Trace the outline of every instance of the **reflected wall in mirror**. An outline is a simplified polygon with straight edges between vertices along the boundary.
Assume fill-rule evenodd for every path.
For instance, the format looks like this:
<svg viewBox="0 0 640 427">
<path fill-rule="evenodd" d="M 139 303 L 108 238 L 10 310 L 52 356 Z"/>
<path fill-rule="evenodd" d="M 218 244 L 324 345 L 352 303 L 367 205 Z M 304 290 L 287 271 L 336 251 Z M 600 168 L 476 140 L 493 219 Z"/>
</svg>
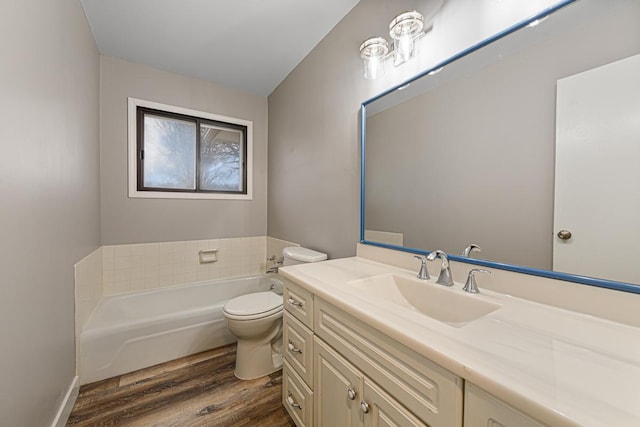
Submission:
<svg viewBox="0 0 640 427">
<path fill-rule="evenodd" d="M 469 243 L 478 243 L 484 250 L 474 256 L 517 270 L 544 274 L 554 267 L 554 250 L 567 252 L 586 235 L 575 229 L 571 240 L 558 242 L 557 232 L 573 224 L 554 224 L 554 189 L 556 176 L 573 176 L 571 172 L 556 171 L 556 104 L 557 90 L 559 80 L 640 54 L 640 2 L 633 0 L 580 0 L 561 9 L 537 26 L 523 28 L 445 66 L 439 73 L 418 78 L 407 88 L 364 103 L 364 155 L 363 232 L 365 241 L 425 251 L 440 249 L 458 255 Z M 592 254 L 587 271 L 573 265 L 562 272 L 640 285 L 640 269 L 631 266 L 632 274 L 616 275 L 621 268 L 618 245 L 623 238 L 636 243 L 640 237 L 640 175 L 634 185 L 616 185 L 633 179 L 629 171 L 615 175 L 622 163 L 595 168 L 592 172 L 604 185 L 590 185 L 581 189 L 601 218 L 588 226 L 598 245 L 584 249 L 578 257 Z M 628 125 L 630 153 L 638 153 L 640 140 L 640 98 L 633 109 L 623 114 L 622 125 Z M 628 191 L 625 204 L 613 206 L 600 203 L 596 188 L 611 192 Z M 624 233 L 613 232 L 622 211 L 631 223 L 624 227 Z M 580 132 L 590 132 L 587 127 L 575 126 L 574 144 L 581 143 Z M 601 133 L 601 151 L 606 152 L 609 148 L 607 130 Z M 628 88 L 638 94 L 640 78 Z M 589 278 L 565 277 L 570 280 L 589 283 Z M 607 88 L 593 89 L 607 94 Z M 601 264 L 608 269 L 594 268 Z"/>
</svg>

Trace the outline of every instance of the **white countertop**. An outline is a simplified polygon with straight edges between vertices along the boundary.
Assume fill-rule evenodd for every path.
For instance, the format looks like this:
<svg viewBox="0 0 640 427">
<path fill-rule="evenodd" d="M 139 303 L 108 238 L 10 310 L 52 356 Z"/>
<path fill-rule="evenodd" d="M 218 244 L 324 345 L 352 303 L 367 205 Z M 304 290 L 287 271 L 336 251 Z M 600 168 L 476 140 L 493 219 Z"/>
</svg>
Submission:
<svg viewBox="0 0 640 427">
<path fill-rule="evenodd" d="M 473 296 L 502 305 L 498 310 L 463 326 L 455 327 L 428 317 L 414 310 L 401 308 L 356 295 L 349 287 L 349 282 L 391 273 L 415 278 L 415 272 L 355 257 L 280 268 L 281 274 L 438 364 L 542 422 L 554 426 L 640 426 L 640 328 L 549 306 L 486 290 Z M 462 293 L 462 284 L 457 282 L 451 291 Z M 438 286 L 432 278 L 424 286 Z"/>
</svg>

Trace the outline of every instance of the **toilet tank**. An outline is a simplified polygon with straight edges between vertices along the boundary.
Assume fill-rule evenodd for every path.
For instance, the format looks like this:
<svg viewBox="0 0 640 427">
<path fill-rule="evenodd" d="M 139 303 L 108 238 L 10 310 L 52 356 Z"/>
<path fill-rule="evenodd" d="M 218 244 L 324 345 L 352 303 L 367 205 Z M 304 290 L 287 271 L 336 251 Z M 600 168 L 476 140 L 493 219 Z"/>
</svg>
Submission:
<svg viewBox="0 0 640 427">
<path fill-rule="evenodd" d="M 305 263 L 317 262 L 322 261 L 327 259 L 327 254 L 319 252 L 307 248 L 299 247 L 287 247 L 283 249 L 283 257 L 284 259 L 283 266 L 300 264 Z"/>
</svg>

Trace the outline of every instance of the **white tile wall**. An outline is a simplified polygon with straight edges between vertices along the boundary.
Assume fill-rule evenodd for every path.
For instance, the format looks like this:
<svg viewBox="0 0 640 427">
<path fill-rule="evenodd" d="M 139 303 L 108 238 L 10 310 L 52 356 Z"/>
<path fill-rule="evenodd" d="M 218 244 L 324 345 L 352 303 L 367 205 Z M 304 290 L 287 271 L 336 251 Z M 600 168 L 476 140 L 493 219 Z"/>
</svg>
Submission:
<svg viewBox="0 0 640 427">
<path fill-rule="evenodd" d="M 258 274 L 264 270 L 266 261 L 267 236 L 254 237 L 170 242 L 124 245 L 103 246 L 103 295 L 111 295 L 208 280 Z M 218 249 L 218 261 L 213 263 L 199 263 L 199 250 Z"/>
<path fill-rule="evenodd" d="M 102 248 L 98 248 L 90 254 L 74 265 L 75 287 L 76 311 L 76 323 L 82 325 L 86 321 L 98 302 L 102 296 Z"/>
<path fill-rule="evenodd" d="M 102 248 L 98 248 L 90 254 L 74 265 L 75 293 L 75 329 L 76 343 L 78 343 L 79 334 L 82 328 L 88 319 L 91 313 L 96 306 L 103 294 L 102 284 L 103 272 L 103 252 Z M 80 360 L 78 353 L 78 347 L 76 344 L 76 360 Z"/>
</svg>

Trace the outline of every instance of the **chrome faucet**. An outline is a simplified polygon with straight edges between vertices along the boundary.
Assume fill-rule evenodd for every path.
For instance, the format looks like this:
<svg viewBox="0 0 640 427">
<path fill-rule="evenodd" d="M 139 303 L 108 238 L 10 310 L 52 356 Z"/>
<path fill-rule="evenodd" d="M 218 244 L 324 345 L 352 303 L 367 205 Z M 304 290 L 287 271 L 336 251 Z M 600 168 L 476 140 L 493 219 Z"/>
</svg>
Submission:
<svg viewBox="0 0 640 427">
<path fill-rule="evenodd" d="M 482 249 L 479 245 L 472 243 L 463 250 L 462 255 L 462 256 L 466 257 L 470 257 L 471 253 L 475 251 L 477 252 L 481 252 L 483 250 Z"/>
<path fill-rule="evenodd" d="M 480 273 L 484 273 L 491 274 L 491 272 L 487 270 L 481 269 L 473 269 L 469 272 L 467 280 L 463 289 L 463 291 L 471 293 L 478 293 L 480 292 L 477 286 L 474 273 L 478 272 Z"/>
<path fill-rule="evenodd" d="M 453 286 L 453 281 L 448 258 L 445 252 L 441 250 L 434 250 L 425 258 L 429 261 L 434 261 L 438 257 L 440 257 L 442 261 L 440 273 L 436 283 L 446 286 Z"/>
<path fill-rule="evenodd" d="M 272 273 L 278 273 L 278 271 L 279 267 L 283 265 L 284 259 L 284 257 L 280 257 L 278 260 L 275 255 L 270 256 L 272 257 L 267 258 L 267 261 L 270 261 L 272 265 L 271 266 L 266 268 L 266 272 L 267 274 Z"/>
<path fill-rule="evenodd" d="M 414 258 L 419 259 L 421 262 L 421 266 L 419 271 L 417 275 L 418 278 L 422 280 L 428 280 L 430 279 L 426 264 L 426 257 L 422 256 L 415 255 Z"/>
</svg>

